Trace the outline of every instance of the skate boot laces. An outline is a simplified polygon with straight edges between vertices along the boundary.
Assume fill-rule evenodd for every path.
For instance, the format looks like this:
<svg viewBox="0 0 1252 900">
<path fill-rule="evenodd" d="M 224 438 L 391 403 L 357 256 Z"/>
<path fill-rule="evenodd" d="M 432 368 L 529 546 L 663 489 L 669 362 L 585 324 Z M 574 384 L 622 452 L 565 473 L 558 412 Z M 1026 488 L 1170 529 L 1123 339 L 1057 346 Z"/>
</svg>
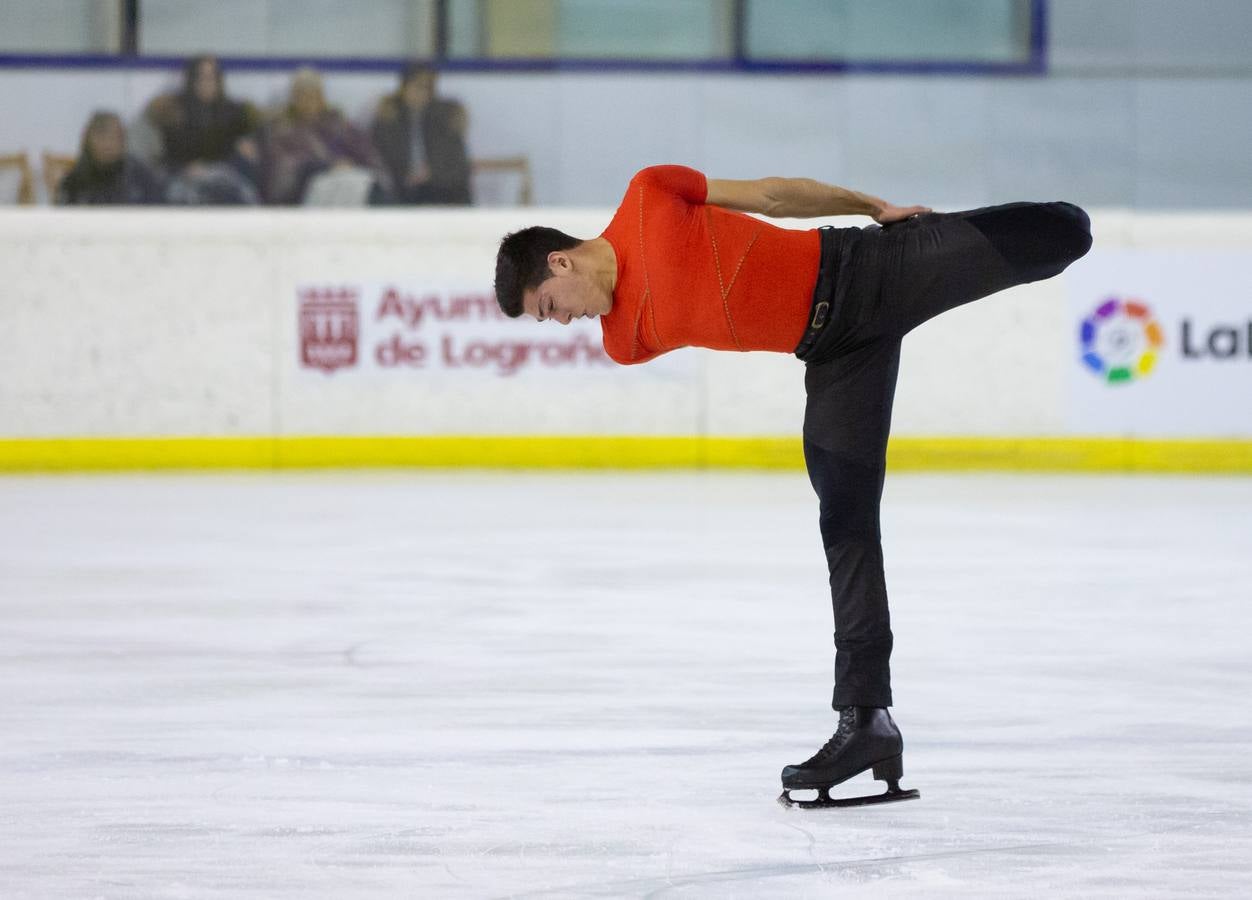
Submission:
<svg viewBox="0 0 1252 900">
<path fill-rule="evenodd" d="M 854 708 L 848 708 L 840 711 L 840 716 L 836 732 L 810 760 L 803 765 L 807 766 L 822 761 L 838 752 L 856 729 L 856 713 Z"/>
</svg>

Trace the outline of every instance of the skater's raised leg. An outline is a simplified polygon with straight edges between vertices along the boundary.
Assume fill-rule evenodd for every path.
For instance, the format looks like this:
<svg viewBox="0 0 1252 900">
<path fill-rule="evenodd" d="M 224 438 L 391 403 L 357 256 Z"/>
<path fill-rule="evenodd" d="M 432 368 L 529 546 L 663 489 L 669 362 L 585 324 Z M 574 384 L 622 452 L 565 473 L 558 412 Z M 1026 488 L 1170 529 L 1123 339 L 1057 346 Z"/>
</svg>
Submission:
<svg viewBox="0 0 1252 900">
<path fill-rule="evenodd" d="M 1054 277 L 1089 250 L 1092 240 L 1088 215 L 1079 207 L 1064 202 L 1040 203 L 1022 202 L 952 213 L 933 213 L 883 228 L 883 238 L 899 245 L 882 275 L 882 288 L 876 311 L 878 320 L 876 330 L 901 336 L 936 315 L 1010 287 Z"/>
</svg>

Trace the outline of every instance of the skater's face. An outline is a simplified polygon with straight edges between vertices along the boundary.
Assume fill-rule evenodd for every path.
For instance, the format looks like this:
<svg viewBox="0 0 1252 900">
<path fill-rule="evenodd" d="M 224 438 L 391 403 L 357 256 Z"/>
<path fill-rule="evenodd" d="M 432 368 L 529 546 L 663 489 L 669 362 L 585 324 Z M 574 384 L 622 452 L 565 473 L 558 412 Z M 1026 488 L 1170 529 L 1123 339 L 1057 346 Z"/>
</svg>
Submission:
<svg viewBox="0 0 1252 900">
<path fill-rule="evenodd" d="M 523 297 L 523 312 L 540 321 L 555 321 L 565 325 L 578 318 L 593 318 L 608 312 L 611 306 L 611 296 L 606 297 L 601 289 L 575 265 L 568 253 L 556 251 L 549 255 L 549 268 L 553 274 L 533 290 L 527 290 Z"/>
</svg>

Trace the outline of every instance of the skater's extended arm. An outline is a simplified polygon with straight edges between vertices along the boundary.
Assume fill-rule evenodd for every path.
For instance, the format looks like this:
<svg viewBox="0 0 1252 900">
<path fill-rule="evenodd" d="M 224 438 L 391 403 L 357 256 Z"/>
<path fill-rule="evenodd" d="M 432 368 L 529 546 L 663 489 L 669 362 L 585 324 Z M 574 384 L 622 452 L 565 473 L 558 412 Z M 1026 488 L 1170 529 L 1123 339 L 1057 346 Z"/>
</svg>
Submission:
<svg viewBox="0 0 1252 900">
<path fill-rule="evenodd" d="M 805 178 L 769 177 L 755 180 L 709 179 L 706 203 L 740 211 L 757 213 L 776 218 L 804 218 L 860 214 L 870 216 L 881 224 L 900 220 L 919 213 L 930 212 L 931 208 L 920 206 L 898 207 L 874 196 Z"/>
</svg>

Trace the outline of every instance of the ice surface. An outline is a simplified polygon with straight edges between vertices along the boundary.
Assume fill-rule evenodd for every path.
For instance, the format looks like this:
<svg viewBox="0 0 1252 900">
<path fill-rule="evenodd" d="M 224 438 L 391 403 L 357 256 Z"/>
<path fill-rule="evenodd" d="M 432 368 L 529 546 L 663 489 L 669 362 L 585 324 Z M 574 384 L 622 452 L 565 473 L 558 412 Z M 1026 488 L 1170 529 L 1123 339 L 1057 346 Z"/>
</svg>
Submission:
<svg viewBox="0 0 1252 900">
<path fill-rule="evenodd" d="M 921 801 L 855 810 L 788 811 L 775 804 L 780 766 L 807 758 L 832 732 L 830 615 L 814 500 L 803 475 L 560 475 L 399 474 L 9 478 L 0 483 L 0 897 L 9 898 L 322 897 L 822 897 L 843 894 L 883 897 L 1232 897 L 1252 894 L 1252 480 L 1136 477 L 888 476 L 883 525 L 896 638 L 894 714 L 906 738 L 904 787 L 920 788 Z M 863 776 L 850 792 L 882 787 Z"/>
</svg>

